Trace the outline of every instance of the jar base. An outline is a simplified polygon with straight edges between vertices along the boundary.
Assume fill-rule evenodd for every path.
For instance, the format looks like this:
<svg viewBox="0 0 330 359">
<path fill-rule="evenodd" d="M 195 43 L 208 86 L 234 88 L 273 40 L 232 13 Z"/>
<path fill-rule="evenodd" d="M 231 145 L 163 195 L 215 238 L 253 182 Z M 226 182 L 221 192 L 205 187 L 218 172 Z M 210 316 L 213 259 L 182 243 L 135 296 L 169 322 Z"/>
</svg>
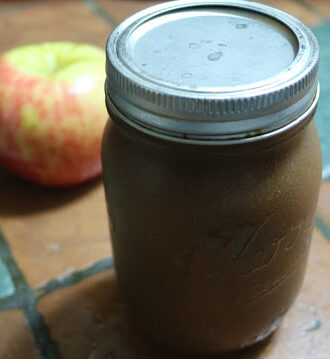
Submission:
<svg viewBox="0 0 330 359">
<path fill-rule="evenodd" d="M 230 349 L 222 350 L 220 348 L 208 349 L 200 349 L 198 350 L 186 347 L 172 346 L 168 344 L 159 342 L 150 341 L 155 349 L 158 353 L 167 354 L 174 358 L 178 359 L 197 358 L 210 358 L 215 357 L 221 355 L 229 355 L 231 359 L 233 354 L 233 359 L 235 358 L 235 354 L 239 352 L 258 352 L 263 350 L 270 342 L 272 337 L 275 333 L 283 320 L 283 317 L 281 317 L 265 332 L 258 336 L 243 344 L 239 347 Z"/>
</svg>

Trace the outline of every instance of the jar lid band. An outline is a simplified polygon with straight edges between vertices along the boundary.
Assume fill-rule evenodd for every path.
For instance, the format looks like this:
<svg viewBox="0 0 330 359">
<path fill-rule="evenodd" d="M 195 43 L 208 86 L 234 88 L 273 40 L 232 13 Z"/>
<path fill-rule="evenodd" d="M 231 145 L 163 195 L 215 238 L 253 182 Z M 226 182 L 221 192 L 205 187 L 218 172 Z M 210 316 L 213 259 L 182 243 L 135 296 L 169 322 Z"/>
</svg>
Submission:
<svg viewBox="0 0 330 359">
<path fill-rule="evenodd" d="M 128 18 L 114 30 L 107 43 L 107 69 L 106 94 L 122 113 L 154 131 L 175 137 L 198 139 L 237 139 L 273 131 L 286 125 L 300 117 L 312 104 L 318 85 L 319 48 L 315 36 L 301 21 L 283 11 L 264 5 L 242 0 L 209 0 L 205 1 L 179 0 L 164 3 L 142 11 Z"/>
</svg>

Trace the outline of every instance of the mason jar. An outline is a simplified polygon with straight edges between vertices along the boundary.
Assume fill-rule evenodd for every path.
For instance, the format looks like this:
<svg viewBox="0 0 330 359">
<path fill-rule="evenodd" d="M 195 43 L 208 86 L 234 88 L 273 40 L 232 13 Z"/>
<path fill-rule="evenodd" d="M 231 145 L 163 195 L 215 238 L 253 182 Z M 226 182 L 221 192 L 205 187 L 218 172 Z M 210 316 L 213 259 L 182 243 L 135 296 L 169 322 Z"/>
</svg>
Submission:
<svg viewBox="0 0 330 359">
<path fill-rule="evenodd" d="M 319 139 L 313 119 L 319 97 L 318 76 L 319 51 L 317 42 L 311 31 L 300 21 L 287 13 L 265 5 L 241 0 L 181 0 L 167 2 L 142 11 L 123 21 L 112 33 L 107 44 L 107 60 L 106 101 L 110 119 L 105 130 L 102 155 L 105 187 L 116 270 L 121 291 L 132 321 L 151 342 L 173 350 L 194 354 L 214 354 L 237 350 L 263 340 L 275 330 L 296 298 L 304 278 L 321 179 L 321 157 Z"/>
</svg>

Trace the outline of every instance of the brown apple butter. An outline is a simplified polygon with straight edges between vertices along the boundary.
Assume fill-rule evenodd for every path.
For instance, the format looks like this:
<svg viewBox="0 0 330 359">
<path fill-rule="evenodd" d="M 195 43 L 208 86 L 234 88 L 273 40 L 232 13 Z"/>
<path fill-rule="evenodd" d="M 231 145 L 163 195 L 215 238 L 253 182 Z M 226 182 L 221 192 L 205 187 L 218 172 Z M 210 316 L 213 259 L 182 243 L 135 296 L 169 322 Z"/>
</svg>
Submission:
<svg viewBox="0 0 330 359">
<path fill-rule="evenodd" d="M 105 130 L 102 155 L 105 189 L 117 275 L 129 314 L 142 333 L 154 343 L 179 351 L 195 354 L 213 354 L 236 350 L 260 341 L 275 330 L 295 299 L 304 278 L 321 178 L 321 157 L 319 140 L 313 117 L 318 102 L 318 45 L 311 31 L 297 19 L 277 9 L 247 1 L 181 0 L 161 4 L 138 13 L 127 19 L 114 30 L 107 43 L 107 65 L 106 100 L 111 119 Z"/>
</svg>

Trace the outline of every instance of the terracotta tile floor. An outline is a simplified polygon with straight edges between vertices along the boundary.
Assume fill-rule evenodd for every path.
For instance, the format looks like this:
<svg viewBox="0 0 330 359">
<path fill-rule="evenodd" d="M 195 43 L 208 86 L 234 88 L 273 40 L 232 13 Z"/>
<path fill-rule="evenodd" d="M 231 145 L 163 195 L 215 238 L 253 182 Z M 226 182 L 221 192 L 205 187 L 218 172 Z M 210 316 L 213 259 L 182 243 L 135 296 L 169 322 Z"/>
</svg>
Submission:
<svg viewBox="0 0 330 359">
<path fill-rule="evenodd" d="M 126 320 L 125 311 L 117 287 L 109 241 L 107 218 L 102 185 L 100 180 L 69 190 L 60 190 L 40 188 L 22 181 L 0 169 L 0 359 L 131 359 L 181 359 L 175 356 L 158 353 L 142 340 Z M 320 41 L 322 62 L 320 77 L 323 92 L 316 121 L 320 131 L 324 160 L 324 177 L 308 271 L 303 289 L 297 301 L 278 332 L 266 343 L 254 349 L 237 354 L 235 359 L 330 359 L 330 182 L 326 182 L 330 175 L 330 108 L 327 103 L 330 93 L 330 0 L 261 0 L 266 3 L 290 12 L 312 26 Z M 0 0 L 0 53 L 18 45 L 55 40 L 65 40 L 92 43 L 103 48 L 110 31 L 118 22 L 135 11 L 159 2 L 136 0 Z"/>
<path fill-rule="evenodd" d="M 24 353 L 24 359 L 38 359 L 38 352 L 33 341 L 33 338 L 26 324 L 24 316 L 22 312 L 18 310 L 9 310 L 11 311 L 1 312 L 0 329 L 1 336 L 0 347 L 0 357 L 3 359 L 19 358 L 22 357 L 22 353 Z"/>
</svg>

